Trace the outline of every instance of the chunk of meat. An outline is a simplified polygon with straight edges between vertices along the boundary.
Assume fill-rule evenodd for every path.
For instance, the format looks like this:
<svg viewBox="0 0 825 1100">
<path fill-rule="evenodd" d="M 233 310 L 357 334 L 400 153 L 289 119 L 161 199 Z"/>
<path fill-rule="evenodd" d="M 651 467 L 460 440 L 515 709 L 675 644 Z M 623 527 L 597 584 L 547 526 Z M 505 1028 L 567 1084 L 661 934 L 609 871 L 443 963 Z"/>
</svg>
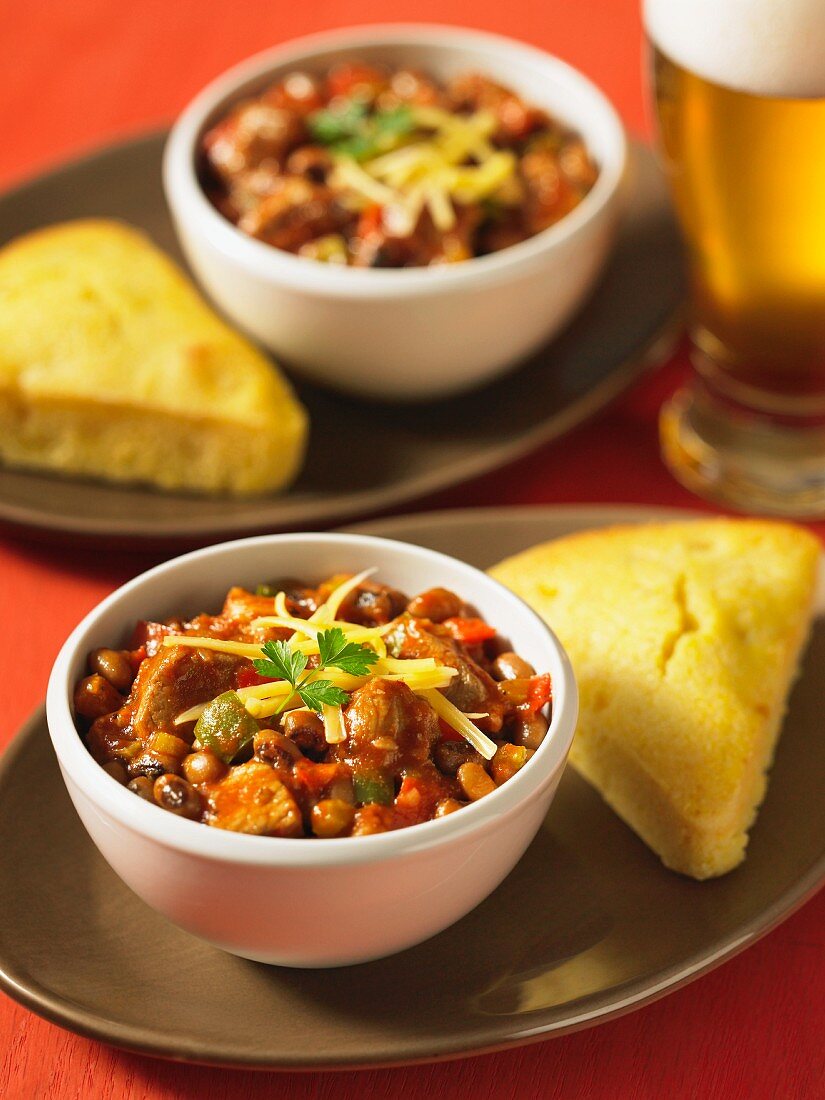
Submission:
<svg viewBox="0 0 825 1100">
<path fill-rule="evenodd" d="M 522 159 L 520 169 L 526 185 L 527 195 L 525 210 L 525 222 L 532 235 L 554 224 L 578 204 L 579 196 L 561 170 L 556 155 L 549 151 L 539 150 L 527 153 Z"/>
<path fill-rule="evenodd" d="M 302 815 L 292 795 L 272 766 L 256 759 L 232 768 L 223 779 L 212 785 L 208 792 L 205 820 L 208 825 L 226 830 L 259 835 L 283 837 L 298 837 L 304 834 Z"/>
<path fill-rule="evenodd" d="M 274 602 L 271 596 L 258 595 L 238 586 L 233 586 L 228 592 L 222 610 L 222 616 L 234 619 L 249 619 L 264 616 L 274 615 Z"/>
<path fill-rule="evenodd" d="M 354 623 L 370 627 L 384 625 L 390 622 L 403 611 L 407 603 L 407 597 L 399 591 L 378 583 L 364 582 L 345 598 L 339 610 L 338 617 Z"/>
<path fill-rule="evenodd" d="M 374 678 L 353 693 L 344 714 L 348 739 L 339 749 L 347 763 L 357 771 L 376 771 L 398 775 L 405 768 L 416 767 L 429 759 L 430 749 L 441 735 L 437 717 L 428 703 L 418 698 L 404 682 Z"/>
<path fill-rule="evenodd" d="M 251 100 L 239 104 L 228 117 L 220 122 L 205 135 L 203 142 L 208 162 L 218 177 L 230 185 L 238 174 L 270 161 L 282 161 L 291 149 L 307 138 L 303 119 L 294 111 L 259 100 Z"/>
<path fill-rule="evenodd" d="M 407 609 L 410 615 L 416 618 L 428 619 L 433 622 L 442 622 L 448 618 L 462 615 L 465 606 L 461 598 L 451 591 L 442 587 L 435 587 L 422 592 L 410 601 Z"/>
<path fill-rule="evenodd" d="M 135 736 L 145 741 L 158 730 L 180 735 L 180 729 L 173 722 L 178 715 L 197 704 L 205 702 L 234 687 L 236 674 L 243 659 L 227 654 L 179 646 L 162 648 L 155 656 L 143 662 L 127 704 L 132 710 L 131 726 Z"/>
<path fill-rule="evenodd" d="M 177 633 L 183 633 L 183 626 L 181 622 L 176 620 L 171 620 L 165 623 L 151 621 L 139 620 L 136 625 L 131 637 L 128 648 L 133 651 L 141 649 L 145 649 L 145 655 L 151 657 L 155 655 L 161 647 L 163 638 L 170 634 Z"/>
<path fill-rule="evenodd" d="M 222 204 L 221 209 L 225 216 L 237 223 L 247 211 L 254 209 L 263 200 L 281 187 L 281 171 L 278 162 L 270 161 L 253 168 L 241 171 L 233 176 L 230 188 L 222 198 L 218 195 L 218 199 Z"/>
<path fill-rule="evenodd" d="M 316 237 L 335 233 L 345 228 L 353 216 L 337 202 L 336 194 L 328 187 L 297 176 L 283 176 L 278 182 L 278 187 L 242 216 L 237 224 L 242 231 L 275 247 L 293 252 Z"/>
<path fill-rule="evenodd" d="M 443 629 L 432 624 L 405 614 L 385 638 L 389 651 L 396 657 L 412 659 L 431 657 L 441 664 L 455 668 L 459 673 L 443 693 L 456 707 L 467 713 L 485 713 L 488 717 L 476 720 L 479 727 L 489 732 L 497 732 L 502 728 L 504 707 L 496 684 L 488 674 L 468 656 L 460 651 L 459 645 L 448 636 L 437 632 Z"/>
</svg>

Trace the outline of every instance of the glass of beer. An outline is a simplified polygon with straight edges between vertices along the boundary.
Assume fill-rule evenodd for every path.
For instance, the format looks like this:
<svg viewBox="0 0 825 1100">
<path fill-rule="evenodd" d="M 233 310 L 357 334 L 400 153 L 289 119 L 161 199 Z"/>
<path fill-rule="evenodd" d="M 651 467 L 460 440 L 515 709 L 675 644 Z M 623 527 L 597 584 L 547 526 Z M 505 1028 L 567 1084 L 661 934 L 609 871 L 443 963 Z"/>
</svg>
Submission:
<svg viewBox="0 0 825 1100">
<path fill-rule="evenodd" d="M 662 410 L 660 425 L 663 456 L 676 477 L 695 492 L 746 510 L 801 516 L 825 515 L 825 5 L 822 0 L 644 0 L 644 17 L 649 46 L 660 148 L 686 246 L 691 291 L 690 320 L 694 377 Z"/>
</svg>

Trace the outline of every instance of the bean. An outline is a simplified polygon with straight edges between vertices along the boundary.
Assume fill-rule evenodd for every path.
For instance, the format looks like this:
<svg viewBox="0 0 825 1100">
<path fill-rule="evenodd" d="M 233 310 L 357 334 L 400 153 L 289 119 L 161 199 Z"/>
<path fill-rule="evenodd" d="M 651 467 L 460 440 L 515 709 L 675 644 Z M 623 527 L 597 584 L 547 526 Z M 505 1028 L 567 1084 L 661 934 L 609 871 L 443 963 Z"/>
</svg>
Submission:
<svg viewBox="0 0 825 1100">
<path fill-rule="evenodd" d="M 477 763 L 470 762 L 464 764 L 458 769 L 457 778 L 463 792 L 470 801 L 476 801 L 495 790 L 496 786 L 493 780 L 481 765 Z"/>
<path fill-rule="evenodd" d="M 446 798 L 438 802 L 436 806 L 434 816 L 438 818 L 446 816 L 465 806 L 465 803 L 453 798 Z"/>
<path fill-rule="evenodd" d="M 404 611 L 408 602 L 406 595 L 397 590 L 378 584 L 364 583 L 346 597 L 339 609 L 338 617 L 361 625 L 378 626 L 388 623 Z"/>
<path fill-rule="evenodd" d="M 503 742 L 499 747 L 490 764 L 491 775 L 497 785 L 500 785 L 514 776 L 526 763 L 529 758 L 533 755 L 533 751 L 524 747 Z"/>
<path fill-rule="evenodd" d="M 493 662 L 492 667 L 494 676 L 501 681 L 529 678 L 535 674 L 535 670 L 529 663 L 512 651 L 507 651 L 499 655 Z"/>
<path fill-rule="evenodd" d="M 81 680 L 77 685 L 74 692 L 74 705 L 76 713 L 84 718 L 95 719 L 119 709 L 123 702 L 123 698 L 115 689 L 109 681 L 99 674 L 93 674 Z"/>
<path fill-rule="evenodd" d="M 540 746 L 548 730 L 548 720 L 540 713 L 519 714 L 516 720 L 513 737 L 514 744 L 534 750 Z"/>
<path fill-rule="evenodd" d="M 407 607 L 408 613 L 414 617 L 428 619 L 433 622 L 439 623 L 451 617 L 459 616 L 464 608 L 464 603 L 456 594 L 444 588 L 435 587 L 420 594 L 411 600 Z"/>
<path fill-rule="evenodd" d="M 88 664 L 91 672 L 101 675 L 120 692 L 126 694 L 130 689 L 134 679 L 134 675 L 131 663 L 124 652 L 105 648 L 94 649 L 89 655 Z"/>
<path fill-rule="evenodd" d="M 117 760 L 112 760 L 102 765 L 103 769 L 119 783 L 125 785 L 127 778 L 127 774 L 126 769 L 122 762 Z"/>
<path fill-rule="evenodd" d="M 204 748 L 185 757 L 182 762 L 182 771 L 187 781 L 194 785 L 213 783 L 221 779 L 227 771 L 227 767 L 209 748 Z"/>
<path fill-rule="evenodd" d="M 180 764 L 180 758 L 158 753 L 146 751 L 129 762 L 129 773 L 134 776 L 148 776 L 153 780 L 165 774 L 173 774 L 178 771 Z"/>
<path fill-rule="evenodd" d="M 138 776 L 130 781 L 127 785 L 127 789 L 131 791 L 143 799 L 149 801 L 154 801 L 153 789 L 154 785 L 152 780 L 146 776 Z"/>
<path fill-rule="evenodd" d="M 296 761 L 302 759 L 302 752 L 293 741 L 278 730 L 263 729 L 255 737 L 253 743 L 255 757 L 270 764 L 282 771 L 289 772 Z"/>
<path fill-rule="evenodd" d="M 470 745 L 463 741 L 443 741 L 436 745 L 433 754 L 434 761 L 441 772 L 447 775 L 455 776 L 461 765 L 470 762 L 481 763 L 482 759 L 479 753 Z"/>
<path fill-rule="evenodd" d="M 332 798 L 319 801 L 312 809 L 311 814 L 312 829 L 316 836 L 324 838 L 336 837 L 341 835 L 351 828 L 355 815 L 354 806 L 342 800 Z"/>
<path fill-rule="evenodd" d="M 153 789 L 153 793 L 156 803 L 165 809 L 179 816 L 194 819 L 200 816 L 202 805 L 200 795 L 187 781 L 178 776 L 171 774 L 166 774 L 156 778 Z"/>
<path fill-rule="evenodd" d="M 327 746 L 324 725 L 319 715 L 313 711 L 301 710 L 287 712 L 282 721 L 283 732 L 299 750 L 312 759 L 319 760 L 326 752 Z"/>
</svg>

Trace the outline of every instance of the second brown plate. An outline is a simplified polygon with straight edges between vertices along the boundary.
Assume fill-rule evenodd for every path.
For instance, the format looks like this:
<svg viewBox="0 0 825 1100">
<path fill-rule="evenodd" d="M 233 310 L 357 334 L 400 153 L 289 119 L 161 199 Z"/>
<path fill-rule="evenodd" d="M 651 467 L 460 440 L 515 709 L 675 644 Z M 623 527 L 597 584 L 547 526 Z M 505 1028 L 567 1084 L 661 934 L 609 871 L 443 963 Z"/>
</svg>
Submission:
<svg viewBox="0 0 825 1100">
<path fill-rule="evenodd" d="M 222 535 L 315 526 L 392 507 L 493 469 L 570 430 L 626 388 L 656 356 L 658 339 L 673 317 L 682 296 L 681 256 L 664 184 L 650 150 L 635 146 L 617 245 L 599 286 L 576 321 L 555 342 L 506 378 L 464 397 L 413 407 L 375 405 L 334 395 L 299 381 L 296 387 L 312 418 L 307 462 L 296 484 L 282 496 L 240 500 L 197 498 L 7 470 L 0 476 L 0 520 L 37 530 L 79 537 L 103 536 L 133 545 L 136 540 L 204 541 Z M 147 231 L 157 243 L 181 260 L 161 189 L 162 134 L 114 147 L 45 175 L 0 198 L 0 244 L 21 233 L 57 221 L 86 216 L 109 216 L 123 219 Z"/>
<path fill-rule="evenodd" d="M 218 951 L 174 928 L 135 897 L 109 868 L 88 838 L 63 787 L 41 712 L 33 718 L 0 762 L 0 983 L 13 997 L 63 1026 L 126 1048 L 178 1059 L 272 1068 L 361 1066 L 443 1058 L 515 1045 L 593 1024 L 642 1005 L 719 964 L 782 920 L 825 880 L 825 801 L 821 796 L 825 741 L 821 735 L 825 657 L 825 623 L 819 620 L 791 701 L 769 787 L 743 866 L 719 880 L 698 883 L 669 872 L 569 767 L 546 821 L 516 869 L 486 901 L 456 925 L 412 950 L 370 964 L 327 971 L 290 971 L 249 962 Z M 438 513 L 365 525 L 370 532 L 437 548 L 484 567 L 528 545 L 587 527 L 650 518 L 657 513 L 611 509 L 544 508 Z"/>
</svg>

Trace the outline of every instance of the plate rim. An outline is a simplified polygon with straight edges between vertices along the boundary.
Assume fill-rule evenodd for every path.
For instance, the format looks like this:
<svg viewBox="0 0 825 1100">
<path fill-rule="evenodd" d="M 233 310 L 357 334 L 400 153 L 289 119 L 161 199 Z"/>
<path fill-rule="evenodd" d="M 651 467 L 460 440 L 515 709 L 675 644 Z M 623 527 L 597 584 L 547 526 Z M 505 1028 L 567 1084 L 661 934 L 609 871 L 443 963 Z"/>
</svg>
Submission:
<svg viewBox="0 0 825 1100">
<path fill-rule="evenodd" d="M 503 468 L 563 436 L 607 407 L 647 372 L 664 360 L 681 332 L 683 304 L 677 303 L 662 321 L 602 379 L 563 410 L 505 444 L 478 447 L 472 454 L 444 463 L 416 477 L 414 484 L 400 490 L 397 484 L 364 489 L 338 500 L 332 496 L 300 505 L 300 516 L 289 516 L 289 496 L 250 498 L 250 506 L 272 504 L 268 515 L 208 521 L 181 513 L 156 519 L 150 532 L 127 517 L 107 521 L 91 516 L 79 517 L 66 513 L 55 516 L 29 504 L 0 501 L 0 523 L 35 533 L 49 532 L 75 538 L 102 539 L 132 539 L 139 544 L 171 542 L 202 537 L 239 537 L 262 529 L 287 530 L 302 526 L 338 523 L 416 501 Z M 159 127 L 95 146 L 15 181 L 0 192 L 0 206 L 37 187 L 76 171 L 106 163 L 108 157 L 143 147 L 150 149 L 169 134 L 168 128 Z M 42 471 L 0 466 L 19 476 L 48 477 L 59 483 L 61 475 Z M 650 151 L 649 143 L 634 139 L 629 146 L 630 162 Z M 132 491 L 151 492 L 147 487 L 100 483 L 102 487 L 126 494 Z M 66 484 L 83 487 L 84 479 L 65 477 Z M 164 499 L 186 501 L 186 494 L 170 495 Z M 280 503 L 287 502 L 286 516 L 278 516 Z M 583 316 L 588 308 L 589 298 L 576 316 Z M 194 281 L 200 294 L 203 289 Z"/>
<path fill-rule="evenodd" d="M 24 976 L 0 956 L 0 988 L 26 1008 L 71 1031 L 127 1051 L 177 1062 L 248 1069 L 318 1072 L 395 1067 L 443 1062 L 521 1047 L 605 1023 L 657 1001 L 721 965 L 761 939 L 811 899 L 825 883 L 825 845 L 820 856 L 772 905 L 719 941 L 655 975 L 655 983 L 625 982 L 636 990 L 624 996 L 615 994 L 607 1005 L 591 994 L 596 1006 L 559 1022 L 516 1029 L 506 1038 L 488 1043 L 470 1041 L 420 1056 L 380 1059 L 331 1061 L 246 1057 L 243 1053 L 217 1050 L 214 1057 L 207 1056 L 199 1040 L 164 1045 L 150 1029 L 123 1025 L 60 996 Z M 607 505 L 530 505 L 436 510 L 348 525 L 347 531 L 398 525 L 405 529 L 436 522 L 453 528 L 495 518 L 525 518 L 570 523 L 639 523 L 678 518 L 691 519 L 708 518 L 706 510 L 613 504 Z M 17 760 L 46 718 L 42 705 L 27 719 L 0 756 L 0 784 L 7 780 Z"/>
</svg>

